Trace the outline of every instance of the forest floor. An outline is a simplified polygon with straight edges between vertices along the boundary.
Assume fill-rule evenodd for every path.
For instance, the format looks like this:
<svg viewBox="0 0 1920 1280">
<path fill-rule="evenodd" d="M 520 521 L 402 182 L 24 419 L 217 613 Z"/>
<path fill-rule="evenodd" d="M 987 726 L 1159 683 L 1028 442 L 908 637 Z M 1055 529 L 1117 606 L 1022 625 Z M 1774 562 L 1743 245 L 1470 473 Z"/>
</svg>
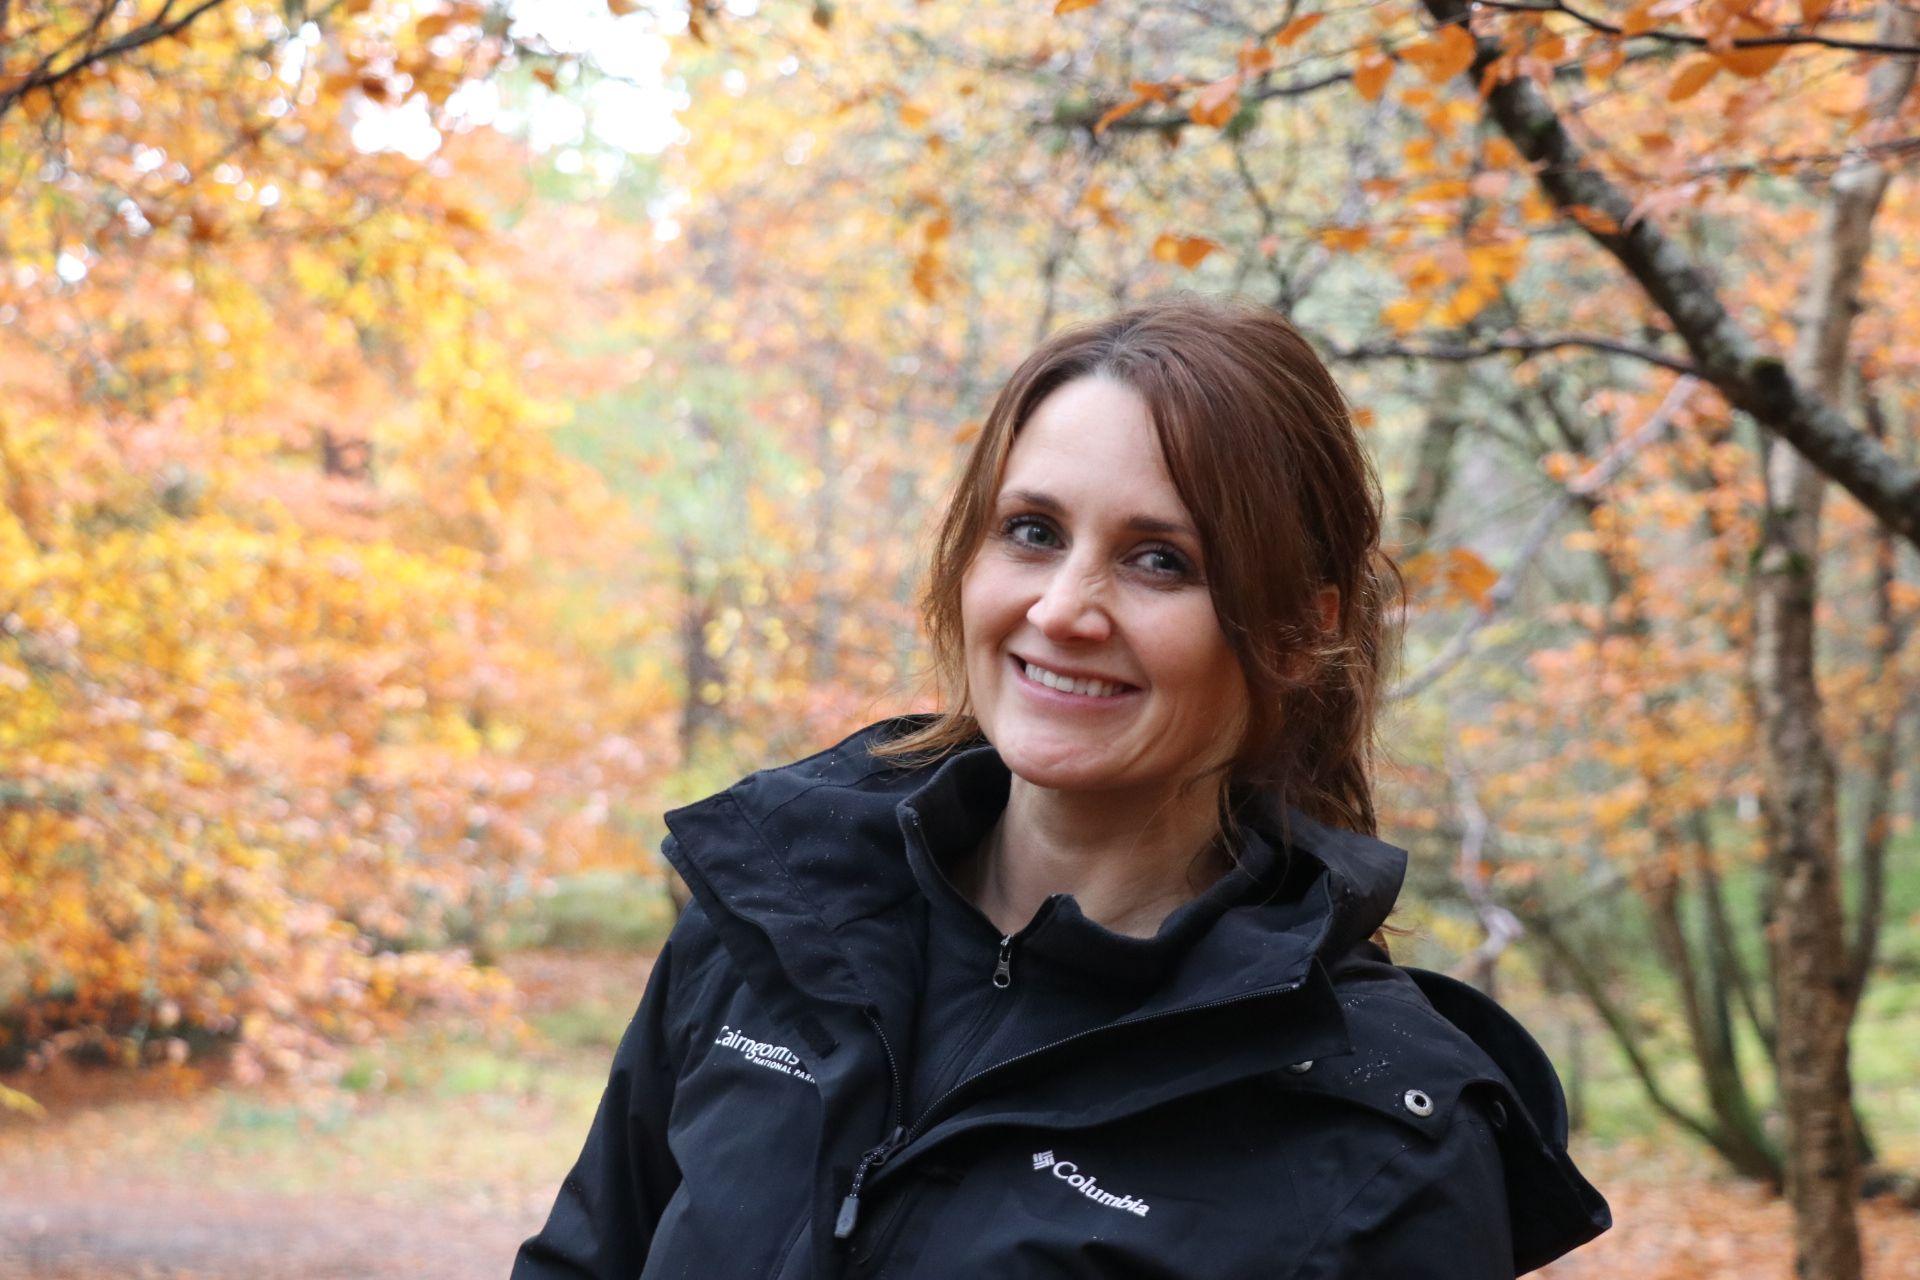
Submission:
<svg viewBox="0 0 1920 1280">
<path fill-rule="evenodd" d="M 612 1047 L 644 983 L 647 961 L 629 954 L 535 951 L 508 959 L 540 1039 L 533 1045 L 502 1046 L 463 1036 L 414 1035 L 357 1059 L 338 1086 L 301 1093 L 238 1088 L 181 1075 L 88 1072 L 7 1079 L 48 1105 L 44 1120 L 0 1120 L 0 1278 L 15 1280 L 458 1280 L 506 1276 L 517 1243 L 539 1225 L 592 1117 Z M 1684 1143 L 1663 1140 L 1575 1146 L 1580 1164 L 1613 1205 L 1617 1226 L 1600 1240 L 1539 1274 L 1555 1280 L 1692 1280 L 1697 1277 L 1785 1280 L 1791 1273 L 1788 1217 L 1781 1203 L 1724 1173 Z M 1873 1280 L 1920 1280 L 1920 1213 L 1874 1202 L 1862 1214 Z"/>
</svg>

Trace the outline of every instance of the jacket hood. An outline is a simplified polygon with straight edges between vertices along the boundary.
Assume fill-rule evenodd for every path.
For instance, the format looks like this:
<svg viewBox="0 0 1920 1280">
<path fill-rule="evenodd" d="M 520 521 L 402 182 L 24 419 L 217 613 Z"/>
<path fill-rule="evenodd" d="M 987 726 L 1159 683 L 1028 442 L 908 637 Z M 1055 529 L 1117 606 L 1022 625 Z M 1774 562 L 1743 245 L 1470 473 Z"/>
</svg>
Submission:
<svg viewBox="0 0 1920 1280">
<path fill-rule="evenodd" d="M 868 747 L 922 726 L 933 718 L 920 713 L 878 721 L 803 761 L 751 773 L 723 791 L 664 814 L 670 834 L 664 851 L 736 952 L 746 952 L 753 970 L 774 969 L 815 1000 L 858 1006 L 873 1004 L 877 977 L 859 957 L 862 923 L 883 916 L 920 892 L 905 855 L 905 840 L 925 840 L 927 827 L 977 823 L 982 834 L 1004 804 L 1009 770 L 985 742 L 914 769 L 874 759 Z M 1342 952 L 1377 931 L 1396 899 L 1406 871 L 1406 852 L 1376 839 L 1327 826 L 1261 792 L 1242 795 L 1238 813 L 1260 856 L 1241 859 L 1259 868 L 1267 893 L 1225 913 L 1175 979 L 1181 994 L 1195 995 L 1206 973 L 1237 972 L 1243 983 L 1257 983 Z"/>
</svg>

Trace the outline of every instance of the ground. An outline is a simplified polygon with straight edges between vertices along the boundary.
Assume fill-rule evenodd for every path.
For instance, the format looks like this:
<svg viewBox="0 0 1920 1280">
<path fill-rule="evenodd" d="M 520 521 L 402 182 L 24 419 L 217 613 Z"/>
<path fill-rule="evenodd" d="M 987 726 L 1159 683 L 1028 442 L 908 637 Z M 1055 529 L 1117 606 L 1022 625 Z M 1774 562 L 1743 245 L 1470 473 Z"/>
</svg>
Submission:
<svg viewBox="0 0 1920 1280">
<path fill-rule="evenodd" d="M 618 953 L 529 952 L 510 960 L 541 1039 L 528 1045 L 499 1045 L 456 1036 L 415 1035 L 357 1059 L 340 1088 L 299 1092 L 244 1089 L 149 1073 L 133 1088 L 125 1076 L 9 1077 L 51 1105 L 47 1119 L 0 1124 L 0 1276 L 8 1280 L 459 1280 L 506 1275 L 516 1243 L 537 1227 L 585 1132 L 613 1044 L 645 980 L 646 960 Z M 1677 1138 L 1575 1149 L 1581 1164 L 1615 1208 L 1616 1229 L 1540 1275 L 1556 1280 L 1787 1279 L 1791 1272 L 1787 1216 L 1781 1203 L 1725 1174 Z M 1920 1213 L 1875 1203 L 1863 1214 L 1873 1280 L 1920 1280 Z"/>
</svg>

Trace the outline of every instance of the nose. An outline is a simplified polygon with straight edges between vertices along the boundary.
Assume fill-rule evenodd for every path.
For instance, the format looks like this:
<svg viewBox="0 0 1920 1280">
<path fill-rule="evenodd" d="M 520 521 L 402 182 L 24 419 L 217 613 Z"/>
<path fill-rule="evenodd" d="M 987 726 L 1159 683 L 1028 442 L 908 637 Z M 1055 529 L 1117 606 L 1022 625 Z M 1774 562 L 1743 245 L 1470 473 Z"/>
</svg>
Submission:
<svg viewBox="0 0 1920 1280">
<path fill-rule="evenodd" d="M 1104 640 L 1111 633 L 1111 619 L 1102 601 L 1109 583 L 1098 567 L 1075 563 L 1071 560 L 1059 564 L 1050 576 L 1042 593 L 1028 609 L 1028 620 L 1049 639 L 1059 642 Z"/>
</svg>

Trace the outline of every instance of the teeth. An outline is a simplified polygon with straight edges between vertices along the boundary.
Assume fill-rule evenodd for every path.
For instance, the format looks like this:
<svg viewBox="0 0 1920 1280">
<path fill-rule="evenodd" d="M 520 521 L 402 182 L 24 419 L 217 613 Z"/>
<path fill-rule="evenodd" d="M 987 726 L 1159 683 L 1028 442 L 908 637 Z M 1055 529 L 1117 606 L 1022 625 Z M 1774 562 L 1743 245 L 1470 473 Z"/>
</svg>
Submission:
<svg viewBox="0 0 1920 1280">
<path fill-rule="evenodd" d="M 1121 692 L 1123 686 L 1107 681 L 1087 679 L 1071 679 L 1028 662 L 1024 666 L 1025 674 L 1034 681 L 1055 689 L 1085 696 L 1108 697 Z"/>
</svg>

